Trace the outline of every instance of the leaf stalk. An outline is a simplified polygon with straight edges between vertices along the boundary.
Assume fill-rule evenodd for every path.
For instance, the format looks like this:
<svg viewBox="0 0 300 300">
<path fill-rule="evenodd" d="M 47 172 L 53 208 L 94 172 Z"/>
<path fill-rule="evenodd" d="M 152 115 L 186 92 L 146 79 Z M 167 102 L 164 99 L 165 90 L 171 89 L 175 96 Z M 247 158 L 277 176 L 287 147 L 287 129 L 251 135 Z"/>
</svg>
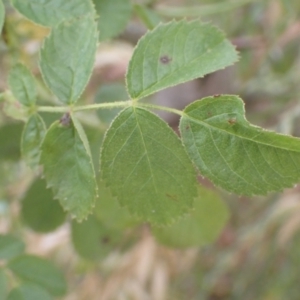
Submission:
<svg viewBox="0 0 300 300">
<path fill-rule="evenodd" d="M 71 112 L 75 112 L 89 110 L 104 109 L 129 107 L 130 106 L 137 106 L 143 108 L 148 108 L 152 109 L 165 111 L 176 114 L 182 116 L 183 112 L 179 110 L 173 108 L 156 105 L 147 103 L 138 102 L 134 103 L 131 99 L 126 101 L 120 101 L 108 103 L 99 103 L 87 105 L 79 106 L 59 106 L 61 107 L 53 106 L 41 106 L 37 108 L 38 113 L 39 112 L 62 113 Z"/>
</svg>

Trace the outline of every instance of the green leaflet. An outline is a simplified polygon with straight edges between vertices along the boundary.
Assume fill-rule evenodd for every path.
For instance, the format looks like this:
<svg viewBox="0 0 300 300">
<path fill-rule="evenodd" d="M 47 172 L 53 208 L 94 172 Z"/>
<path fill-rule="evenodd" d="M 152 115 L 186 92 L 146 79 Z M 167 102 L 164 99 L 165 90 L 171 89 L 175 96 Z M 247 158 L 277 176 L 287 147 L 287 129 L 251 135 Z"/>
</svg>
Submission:
<svg viewBox="0 0 300 300">
<path fill-rule="evenodd" d="M 38 166 L 40 155 L 40 147 L 46 132 L 46 127 L 44 122 L 42 118 L 37 114 L 33 114 L 29 119 L 25 125 L 22 136 L 21 143 L 21 152 L 23 157 L 29 166 L 33 168 Z"/>
<path fill-rule="evenodd" d="M 11 291 L 6 299 L 9 300 L 53 300 L 53 299 L 46 290 L 45 290 L 38 286 L 34 284 L 28 283 L 24 283 L 19 286 L 15 288 Z"/>
<path fill-rule="evenodd" d="M 159 228 L 153 228 L 153 232 L 158 241 L 165 245 L 172 247 L 177 247 L 182 248 L 199 246 L 211 243 L 217 238 L 228 219 L 229 213 L 226 206 L 215 192 L 199 186 L 198 189 L 198 196 L 195 200 L 195 206 L 189 215 L 185 216 L 173 224 L 169 227 Z"/>
<path fill-rule="evenodd" d="M 40 67 L 45 82 L 53 93 L 57 96 L 60 101 L 66 104 L 75 103 L 78 99 L 83 91 L 91 75 L 93 68 L 97 46 L 97 30 L 96 23 L 92 15 L 88 15 L 79 19 L 74 19 L 70 21 L 66 21 L 53 28 L 50 35 L 46 38 L 40 53 Z"/>
<path fill-rule="evenodd" d="M 42 232 L 42 233 L 54 231 L 56 228 L 64 223 L 66 215 L 58 201 L 53 200 L 53 195 L 51 190 L 46 188 L 46 184 L 44 180 L 38 178 L 30 187 L 22 201 L 21 214 L 24 221 L 30 228 L 37 232 Z"/>
<path fill-rule="evenodd" d="M 33 283 L 38 285 L 48 291 L 52 295 L 57 296 L 61 296 L 65 294 L 67 289 L 66 282 L 61 271 L 56 268 L 50 261 L 34 256 L 30 255 L 22 255 L 11 261 L 8 265 L 9 269 L 16 275 L 25 281 Z"/>
<path fill-rule="evenodd" d="M 300 180 L 300 140 L 293 137 L 275 133 L 252 125 L 246 120 L 243 101 L 237 96 L 224 95 L 216 97 L 208 97 L 193 103 L 185 108 L 180 124 L 180 129 L 183 141 L 188 153 L 202 174 L 207 177 L 215 184 L 231 192 L 246 195 L 263 195 L 272 191 L 279 191 L 287 187 L 291 187 Z"/>
<path fill-rule="evenodd" d="M 92 260 L 102 259 L 115 249 L 117 245 L 121 239 L 121 232 L 116 231 L 108 228 L 103 224 L 97 220 L 95 216 L 91 215 L 88 219 L 80 223 L 73 221 L 72 224 L 72 241 L 75 249 L 79 255 L 87 259 Z"/>
<path fill-rule="evenodd" d="M 185 213 L 192 207 L 193 199 L 196 194 L 196 179 L 194 169 L 184 150 L 180 141 L 174 132 L 160 118 L 146 110 L 134 107 L 130 107 L 123 110 L 116 118 L 107 132 L 104 140 L 101 155 L 102 176 L 105 182 L 111 189 L 112 194 L 116 196 L 121 205 L 127 207 L 131 213 L 155 224 L 167 224 Z"/>
<path fill-rule="evenodd" d="M 15 9 L 32 21 L 44 26 L 52 27 L 60 23 L 65 20 L 71 19 L 77 17 L 81 17 L 88 14 L 95 14 L 94 8 L 91 0 L 74 0 L 70 1 L 60 0 L 10 0 L 15 8 Z"/>
<path fill-rule="evenodd" d="M 99 36 L 100 40 L 104 40 L 109 39 L 115 37 L 123 31 L 131 17 L 132 9 L 131 0 L 93 0 L 98 16 L 99 14 L 98 23 L 98 28 L 100 33 Z"/>
<path fill-rule="evenodd" d="M 44 172 L 48 186 L 53 189 L 54 195 L 58 199 L 65 210 L 70 212 L 73 217 L 80 221 L 86 218 L 95 202 L 97 185 L 96 187 L 95 175 L 86 138 L 83 130 L 78 130 L 78 121 L 74 126 L 74 118 L 71 120 L 69 115 L 65 115 L 60 122 L 55 121 L 49 129 L 46 135 L 41 148 L 42 149 L 41 160 L 40 160 L 44 167 Z"/>
<path fill-rule="evenodd" d="M 238 57 L 233 45 L 226 39 L 221 31 L 215 27 L 209 24 L 203 24 L 197 20 L 189 22 L 183 20 L 178 22 L 174 21 L 170 23 L 157 26 L 153 31 L 147 33 L 139 42 L 130 61 L 126 77 L 129 95 L 134 99 L 139 99 L 165 88 L 197 78 L 226 67 L 237 61 Z"/>
<path fill-rule="evenodd" d="M 4 24 L 5 14 L 5 8 L 3 3 L 2 0 L 0 0 L 0 33 L 2 32 L 3 24 Z"/>
<path fill-rule="evenodd" d="M 2 259 L 8 260 L 13 258 L 23 253 L 25 248 L 25 246 L 23 242 L 17 238 L 11 235 L 0 235 L 0 260 L 4 260 Z"/>
<path fill-rule="evenodd" d="M 10 71 L 8 80 L 9 86 L 14 96 L 19 102 L 28 107 L 33 106 L 36 101 L 36 85 L 33 76 L 26 66 L 18 62 Z"/>
</svg>

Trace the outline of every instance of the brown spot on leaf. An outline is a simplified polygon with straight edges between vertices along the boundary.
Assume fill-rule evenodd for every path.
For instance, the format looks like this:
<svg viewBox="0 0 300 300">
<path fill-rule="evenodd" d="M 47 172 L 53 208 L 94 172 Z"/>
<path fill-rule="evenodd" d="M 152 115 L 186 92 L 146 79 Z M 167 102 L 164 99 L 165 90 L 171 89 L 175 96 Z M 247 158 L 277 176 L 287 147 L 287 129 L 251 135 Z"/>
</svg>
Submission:
<svg viewBox="0 0 300 300">
<path fill-rule="evenodd" d="M 110 242 L 110 238 L 106 236 L 107 237 L 103 237 L 101 241 L 103 244 L 108 244 Z"/>
<path fill-rule="evenodd" d="M 60 122 L 61 125 L 66 127 L 70 126 L 71 121 L 71 117 L 69 113 L 68 112 L 66 113 L 61 117 Z"/>
<path fill-rule="evenodd" d="M 188 130 L 190 129 L 190 126 L 188 125 L 186 125 L 185 129 Z"/>
<path fill-rule="evenodd" d="M 228 120 L 228 122 L 231 126 L 232 125 L 236 123 L 236 119 L 234 118 L 232 118 Z"/>
<path fill-rule="evenodd" d="M 177 196 L 178 195 L 170 194 L 167 193 L 166 195 L 170 200 L 174 201 L 178 201 Z"/>
<path fill-rule="evenodd" d="M 210 111 L 208 111 L 207 114 L 209 117 L 212 116 L 212 112 Z"/>
<path fill-rule="evenodd" d="M 216 94 L 212 96 L 215 98 L 217 98 L 221 96 L 220 94 Z"/>
<path fill-rule="evenodd" d="M 163 64 L 168 64 L 172 61 L 172 57 L 171 59 L 168 55 L 164 55 L 160 57 L 160 62 Z"/>
</svg>

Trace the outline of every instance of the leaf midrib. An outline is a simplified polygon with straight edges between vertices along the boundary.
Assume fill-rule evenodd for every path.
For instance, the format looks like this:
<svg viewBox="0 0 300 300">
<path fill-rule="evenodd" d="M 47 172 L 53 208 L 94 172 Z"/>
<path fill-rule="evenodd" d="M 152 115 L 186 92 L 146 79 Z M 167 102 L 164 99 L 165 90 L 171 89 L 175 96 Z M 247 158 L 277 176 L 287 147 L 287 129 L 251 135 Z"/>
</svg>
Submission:
<svg viewBox="0 0 300 300">
<path fill-rule="evenodd" d="M 188 119 L 192 120 L 193 122 L 208 128 L 211 128 L 215 130 L 220 131 L 229 135 L 242 139 L 258 144 L 265 146 L 283 150 L 291 152 L 300 153 L 300 148 L 299 151 L 298 151 L 291 149 L 285 148 L 281 146 L 277 146 L 273 144 L 269 144 L 259 141 L 255 140 L 236 134 L 234 134 L 231 132 L 204 122 L 204 121 L 199 120 L 192 117 L 185 113 L 183 113 L 183 117 L 185 117 Z M 284 135 L 271 131 L 263 129 L 260 130 L 262 130 L 261 133 L 267 132 L 277 134 L 280 136 L 282 136 L 286 137 L 288 136 Z M 255 126 L 249 125 L 250 128 L 256 128 Z"/>
<path fill-rule="evenodd" d="M 159 195 L 154 178 L 155 178 L 154 175 L 151 164 L 149 157 L 148 152 L 144 138 L 141 127 L 140 126 L 137 114 L 136 109 L 137 108 L 133 107 L 133 113 L 134 113 L 137 124 L 138 130 L 139 128 L 139 134 L 140 132 L 142 142 L 145 150 L 145 153 L 148 163 L 151 175 L 151 177 L 155 191 L 156 195 Z"/>
</svg>

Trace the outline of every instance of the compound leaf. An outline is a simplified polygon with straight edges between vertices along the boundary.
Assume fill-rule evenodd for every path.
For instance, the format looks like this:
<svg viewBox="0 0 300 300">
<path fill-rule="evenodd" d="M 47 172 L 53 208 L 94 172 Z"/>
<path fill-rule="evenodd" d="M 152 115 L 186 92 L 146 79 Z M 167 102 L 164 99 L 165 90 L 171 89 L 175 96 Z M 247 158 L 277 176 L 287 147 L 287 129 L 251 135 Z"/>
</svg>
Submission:
<svg viewBox="0 0 300 300">
<path fill-rule="evenodd" d="M 11 259 L 23 253 L 25 248 L 25 246 L 23 242 L 19 239 L 11 235 L 0 235 L 0 258 L 1 260 L 6 259 L 6 260 Z"/>
<path fill-rule="evenodd" d="M 22 279 L 40 286 L 46 290 L 52 295 L 57 296 L 61 296 L 65 294 L 67 289 L 66 282 L 64 278 L 63 273 L 59 270 L 49 261 L 35 256 L 29 255 L 22 255 L 11 261 L 8 265 L 9 269 L 16 275 Z"/>
<path fill-rule="evenodd" d="M 94 2 L 97 13 L 100 16 L 98 20 L 98 28 L 100 33 L 99 36 L 100 40 L 104 40 L 112 38 L 116 36 L 122 32 L 126 28 L 127 23 L 130 19 L 132 11 L 132 6 L 130 0 L 113 0 L 115 1 L 107 0 L 93 0 Z"/>
<path fill-rule="evenodd" d="M 35 104 L 36 100 L 36 85 L 33 76 L 26 66 L 18 62 L 10 71 L 8 80 L 9 86 L 15 98 L 21 103 L 25 106 L 29 107 Z"/>
<path fill-rule="evenodd" d="M 203 175 L 210 179 L 213 183 L 231 192 L 246 195 L 264 195 L 272 191 L 279 191 L 284 188 L 291 187 L 300 180 L 300 139 L 265 130 L 252 125 L 246 120 L 243 101 L 237 96 L 224 95 L 216 97 L 208 97 L 193 103 L 185 108 L 180 124 L 180 129 L 183 141 L 190 157 Z"/>
<path fill-rule="evenodd" d="M 11 0 L 14 7 L 22 14 L 34 22 L 44 26 L 51 27 L 56 25 L 62 22 L 62 21 L 77 17 L 81 17 L 87 14 L 94 14 L 95 12 L 91 0 L 74 0 L 70 1 L 60 0 Z"/>
<path fill-rule="evenodd" d="M 40 67 L 45 82 L 53 93 L 57 96 L 60 101 L 66 104 L 75 103 L 78 99 L 83 91 L 91 75 L 93 68 L 97 46 L 97 26 L 93 16 L 89 15 L 84 17 L 61 23 L 56 27 L 52 29 L 51 34 L 46 38 L 40 54 Z"/>
<path fill-rule="evenodd" d="M 189 215 L 185 216 L 170 226 L 162 228 L 152 228 L 154 235 L 160 243 L 172 247 L 182 248 L 199 246 L 211 243 L 217 238 L 228 219 L 229 213 L 226 206 L 215 192 L 199 186 L 198 189 L 198 196 L 195 200 L 195 206 Z"/>
<path fill-rule="evenodd" d="M 154 30 L 147 33 L 139 42 L 130 61 L 126 77 L 129 94 L 134 99 L 139 99 L 151 94 L 159 90 L 203 76 L 207 74 L 226 67 L 237 61 L 238 57 L 233 45 L 226 39 L 221 31 L 215 27 L 209 24 L 203 24 L 197 20 L 189 22 L 183 20 L 178 22 L 174 21 L 170 23 L 157 26 Z"/>
<path fill-rule="evenodd" d="M 101 162 L 104 182 L 110 187 L 112 194 L 116 196 L 120 204 L 127 207 L 131 213 L 155 224 L 167 224 L 188 211 L 192 206 L 196 190 L 196 180 L 193 166 L 188 158 L 180 141 L 174 132 L 160 118 L 146 110 L 134 107 L 130 107 L 122 111 L 114 121 L 106 134 L 103 144 L 101 156 Z"/>
<path fill-rule="evenodd" d="M 23 283 L 23 284 L 17 287 L 12 290 L 11 291 L 6 299 L 9 300 L 53 300 L 53 299 L 46 290 L 34 284 L 28 283 Z"/>
<path fill-rule="evenodd" d="M 53 123 L 47 133 L 41 147 L 42 151 L 41 158 L 41 162 L 44 166 L 44 172 L 48 186 L 52 187 L 54 194 L 59 200 L 64 209 L 70 212 L 72 216 L 76 217 L 79 221 L 86 218 L 94 204 L 96 196 L 96 185 L 95 174 L 91 159 L 90 153 L 85 135 L 83 130 L 79 132 L 70 117 L 66 114 L 61 120 Z"/>
<path fill-rule="evenodd" d="M 33 114 L 29 119 L 25 125 L 22 136 L 21 143 L 21 152 L 23 157 L 29 166 L 33 168 L 37 166 L 39 162 L 40 154 L 40 147 L 46 132 L 46 127 L 44 122 L 42 118 L 37 114 Z"/>
<path fill-rule="evenodd" d="M 56 228 L 64 223 L 66 215 L 58 201 L 53 200 L 53 195 L 51 190 L 46 188 L 46 184 L 44 180 L 38 178 L 31 186 L 27 192 L 22 202 L 21 213 L 23 219 L 26 224 L 32 229 L 37 232 L 44 232 L 42 233 L 50 232 L 56 229 Z"/>
</svg>

